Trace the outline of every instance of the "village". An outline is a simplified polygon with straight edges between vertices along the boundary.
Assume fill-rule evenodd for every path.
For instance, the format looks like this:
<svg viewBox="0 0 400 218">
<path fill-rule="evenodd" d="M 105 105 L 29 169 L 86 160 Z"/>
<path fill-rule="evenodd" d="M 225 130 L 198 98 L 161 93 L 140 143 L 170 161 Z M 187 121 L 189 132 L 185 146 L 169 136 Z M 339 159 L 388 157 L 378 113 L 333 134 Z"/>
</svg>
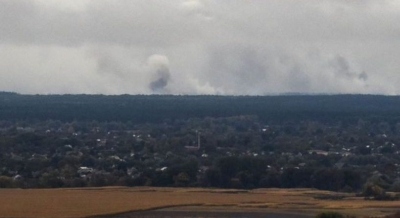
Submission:
<svg viewBox="0 0 400 218">
<path fill-rule="evenodd" d="M 344 126 L 341 122 L 334 124 L 326 124 L 310 121 L 294 122 L 279 124 L 266 124 L 253 116 L 239 116 L 237 117 L 178 120 L 155 124 L 138 124 L 115 122 L 73 122 L 47 121 L 1 122 L 0 135 L 1 162 L 0 169 L 0 187 L 20 187 L 24 188 L 47 187 L 77 187 L 119 185 L 138 186 L 191 186 L 237 188 L 276 187 L 313 187 L 332 190 L 356 191 L 361 189 L 366 182 L 373 182 L 388 190 L 400 190 L 400 137 L 395 133 L 400 131 L 384 123 L 375 124 L 361 120 L 356 124 Z M 340 175 L 334 183 L 326 185 L 325 180 L 331 180 L 332 175 Z"/>
</svg>

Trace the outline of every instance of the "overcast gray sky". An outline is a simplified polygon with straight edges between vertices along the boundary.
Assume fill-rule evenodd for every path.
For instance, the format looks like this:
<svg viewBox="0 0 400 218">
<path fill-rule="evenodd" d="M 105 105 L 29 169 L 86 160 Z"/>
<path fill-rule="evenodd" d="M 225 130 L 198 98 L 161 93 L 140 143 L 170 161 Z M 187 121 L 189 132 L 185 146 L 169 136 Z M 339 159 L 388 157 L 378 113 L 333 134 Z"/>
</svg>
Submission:
<svg viewBox="0 0 400 218">
<path fill-rule="evenodd" d="M 34 94 L 86 93 L 91 94 L 201 94 L 262 95 L 292 92 L 311 93 L 362 93 L 400 95 L 400 0 L 185 0 L 0 0 L 0 90 Z"/>
</svg>

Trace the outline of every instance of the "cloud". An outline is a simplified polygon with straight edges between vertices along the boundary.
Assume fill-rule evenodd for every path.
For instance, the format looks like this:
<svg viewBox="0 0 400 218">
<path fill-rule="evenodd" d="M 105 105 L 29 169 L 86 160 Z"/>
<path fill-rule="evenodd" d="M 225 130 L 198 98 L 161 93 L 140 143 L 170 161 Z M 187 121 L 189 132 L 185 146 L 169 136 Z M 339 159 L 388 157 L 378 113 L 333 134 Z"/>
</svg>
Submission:
<svg viewBox="0 0 400 218">
<path fill-rule="evenodd" d="M 185 10 L 192 12 L 198 12 L 205 8 L 204 7 L 203 3 L 199 0 L 186 0 L 182 2 L 182 8 Z"/>
<path fill-rule="evenodd" d="M 179 0 L 166 1 L 148 0 L 83 0 L 60 1 L 52 0 L 0 0 L 0 89 L 25 93 L 55 93 L 154 94 L 234 94 L 259 95 L 286 92 L 329 93 L 365 93 L 400 94 L 398 85 L 400 64 L 397 59 L 400 54 L 400 27 L 398 23 L 400 16 L 400 4 L 391 0 L 376 1 L 314 0 L 303 2 L 292 0 L 253 1 Z M 44 79 L 52 79 L 45 84 Z"/>
<path fill-rule="evenodd" d="M 200 19 L 208 21 L 215 19 L 207 8 L 204 2 L 200 0 L 185 0 L 181 3 L 181 7 L 183 11 L 187 13 L 187 15 L 195 16 Z"/>
<path fill-rule="evenodd" d="M 216 47 L 211 48 L 208 64 L 209 62 L 208 69 L 202 76 L 203 82 L 209 82 L 210 85 L 218 88 L 227 94 L 235 94 L 239 91 L 244 94 L 257 94 L 263 86 L 267 86 L 267 81 L 270 73 L 274 73 L 268 70 L 268 57 L 264 56 L 254 48 L 233 44 L 229 44 L 224 46 Z"/>
</svg>

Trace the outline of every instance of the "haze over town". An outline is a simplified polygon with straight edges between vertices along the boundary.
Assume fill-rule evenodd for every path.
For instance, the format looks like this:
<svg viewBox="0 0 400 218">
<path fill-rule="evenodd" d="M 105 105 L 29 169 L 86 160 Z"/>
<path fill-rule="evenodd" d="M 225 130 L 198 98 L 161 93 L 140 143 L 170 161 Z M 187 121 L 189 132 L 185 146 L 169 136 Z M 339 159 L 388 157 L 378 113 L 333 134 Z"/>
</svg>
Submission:
<svg viewBox="0 0 400 218">
<path fill-rule="evenodd" d="M 210 94 L 233 95 L 261 95 L 294 92 L 299 93 L 351 93 L 400 95 L 399 81 L 400 31 L 400 2 L 393 0 L 312 0 L 306 1 L 286 0 L 254 1 L 181 0 L 167 1 L 145 0 L 71 0 L 67 1 L 49 0 L 0 0 L 0 90 L 31 94 L 62 94 L 66 93 L 111 94 Z"/>
</svg>

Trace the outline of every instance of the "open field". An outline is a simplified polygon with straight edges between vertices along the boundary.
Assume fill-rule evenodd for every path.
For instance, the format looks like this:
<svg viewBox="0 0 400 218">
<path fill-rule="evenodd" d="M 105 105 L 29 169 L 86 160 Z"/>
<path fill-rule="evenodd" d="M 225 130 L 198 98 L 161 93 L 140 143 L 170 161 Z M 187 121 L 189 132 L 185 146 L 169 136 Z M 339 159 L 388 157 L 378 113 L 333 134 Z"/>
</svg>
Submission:
<svg viewBox="0 0 400 218">
<path fill-rule="evenodd" d="M 140 211 L 161 208 L 165 211 L 218 211 L 233 212 L 237 211 L 287 213 L 315 214 L 321 211 L 333 210 L 348 214 L 360 216 L 381 216 L 400 209 L 400 201 L 367 201 L 349 194 L 340 195 L 345 197 L 340 200 L 322 200 L 314 197 L 318 196 L 337 195 L 337 193 L 307 189 L 275 189 L 237 190 L 206 189 L 200 188 L 164 188 L 142 187 L 135 188 L 119 187 L 108 187 L 104 188 L 44 189 L 0 189 L 0 217 L 84 217 L 109 214 L 115 214 L 133 211 Z"/>
</svg>

